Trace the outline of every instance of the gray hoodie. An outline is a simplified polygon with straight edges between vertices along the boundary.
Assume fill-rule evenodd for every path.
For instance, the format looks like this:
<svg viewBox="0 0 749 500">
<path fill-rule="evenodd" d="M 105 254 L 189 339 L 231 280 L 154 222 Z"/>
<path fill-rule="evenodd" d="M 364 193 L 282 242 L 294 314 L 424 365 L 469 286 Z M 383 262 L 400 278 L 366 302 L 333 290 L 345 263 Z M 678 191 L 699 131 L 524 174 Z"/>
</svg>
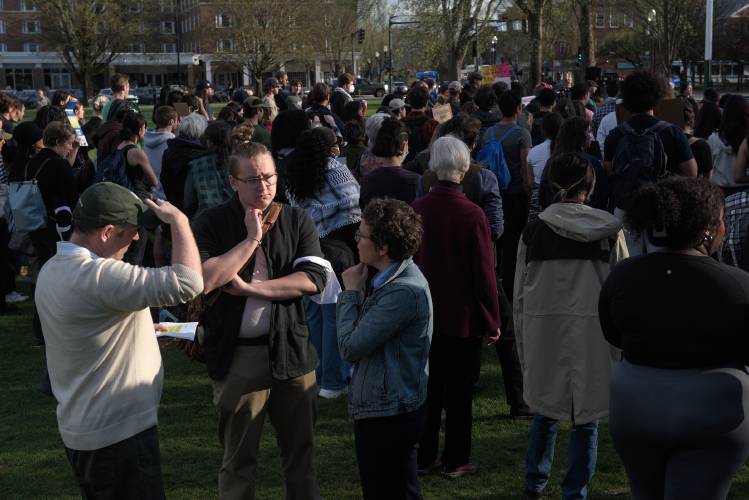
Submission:
<svg viewBox="0 0 749 500">
<path fill-rule="evenodd" d="M 160 178 L 162 163 L 162 156 L 167 147 L 166 141 L 176 137 L 172 132 L 161 132 L 154 130 L 147 130 L 144 137 L 144 147 L 143 149 L 147 156 L 157 178 Z"/>
</svg>

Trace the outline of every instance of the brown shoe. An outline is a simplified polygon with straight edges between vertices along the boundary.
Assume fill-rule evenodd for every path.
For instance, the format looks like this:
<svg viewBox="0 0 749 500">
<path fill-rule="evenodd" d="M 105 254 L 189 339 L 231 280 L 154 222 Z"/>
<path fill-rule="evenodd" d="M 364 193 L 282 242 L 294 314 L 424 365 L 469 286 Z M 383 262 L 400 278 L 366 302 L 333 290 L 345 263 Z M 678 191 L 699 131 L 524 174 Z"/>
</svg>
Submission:
<svg viewBox="0 0 749 500">
<path fill-rule="evenodd" d="M 447 478 L 454 479 L 459 478 L 463 476 L 477 474 L 479 470 L 479 466 L 477 462 L 470 461 L 468 463 L 450 470 L 443 470 L 442 475 Z"/>
</svg>

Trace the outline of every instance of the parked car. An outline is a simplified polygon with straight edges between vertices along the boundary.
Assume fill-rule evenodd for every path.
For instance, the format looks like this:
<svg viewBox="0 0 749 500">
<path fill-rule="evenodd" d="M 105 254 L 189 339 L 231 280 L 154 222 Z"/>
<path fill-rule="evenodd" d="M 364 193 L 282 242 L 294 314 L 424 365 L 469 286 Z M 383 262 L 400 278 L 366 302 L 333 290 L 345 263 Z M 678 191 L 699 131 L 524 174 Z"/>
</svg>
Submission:
<svg viewBox="0 0 749 500">
<path fill-rule="evenodd" d="M 102 88 L 97 95 L 103 95 L 108 97 L 111 99 L 113 94 L 111 89 L 109 88 Z M 139 104 L 139 100 L 138 96 L 134 95 L 131 90 L 126 99 L 128 101 L 132 102 L 136 104 Z"/>
<path fill-rule="evenodd" d="M 26 108 L 35 108 L 37 105 L 37 99 L 36 90 L 32 89 L 28 89 L 17 92 L 17 97 L 22 101 Z"/>
<path fill-rule="evenodd" d="M 407 84 L 404 82 L 398 81 L 394 81 L 393 84 L 392 92 L 395 93 L 399 93 L 403 95 L 407 94 L 409 88 Z"/>
<path fill-rule="evenodd" d="M 388 89 L 388 85 L 382 83 L 370 82 L 369 80 L 362 78 L 356 78 L 355 85 L 355 95 L 373 95 L 378 98 L 382 97 L 387 93 Z"/>
<path fill-rule="evenodd" d="M 154 104 L 158 98 L 160 93 L 160 89 L 155 87 L 137 87 L 132 89 L 131 89 L 130 93 L 138 98 L 138 104 Z"/>
<path fill-rule="evenodd" d="M 227 86 L 223 85 L 214 86 L 214 93 L 212 97 L 212 102 L 217 103 L 224 103 L 230 101 L 230 96 L 229 91 Z"/>
</svg>

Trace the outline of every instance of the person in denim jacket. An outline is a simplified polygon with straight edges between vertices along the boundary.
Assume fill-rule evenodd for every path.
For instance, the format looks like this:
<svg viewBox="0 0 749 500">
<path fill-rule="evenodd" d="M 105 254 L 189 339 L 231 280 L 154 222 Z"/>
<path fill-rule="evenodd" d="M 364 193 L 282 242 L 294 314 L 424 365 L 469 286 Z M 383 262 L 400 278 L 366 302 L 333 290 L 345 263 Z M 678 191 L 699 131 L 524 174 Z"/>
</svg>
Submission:
<svg viewBox="0 0 749 500">
<path fill-rule="evenodd" d="M 395 498 L 421 499 L 417 475 L 417 447 L 426 418 L 426 405 L 429 353 L 433 327 L 433 308 L 427 281 L 410 257 L 419 249 L 422 232 L 420 217 L 404 201 L 376 199 L 369 203 L 363 213 L 360 228 L 356 235 L 361 263 L 348 269 L 342 274 L 345 290 L 338 298 L 337 311 L 338 343 L 341 357 L 354 365 L 349 394 L 349 411 L 353 418 L 357 457 L 364 499 Z M 368 285 L 368 266 L 377 270 Z"/>
</svg>

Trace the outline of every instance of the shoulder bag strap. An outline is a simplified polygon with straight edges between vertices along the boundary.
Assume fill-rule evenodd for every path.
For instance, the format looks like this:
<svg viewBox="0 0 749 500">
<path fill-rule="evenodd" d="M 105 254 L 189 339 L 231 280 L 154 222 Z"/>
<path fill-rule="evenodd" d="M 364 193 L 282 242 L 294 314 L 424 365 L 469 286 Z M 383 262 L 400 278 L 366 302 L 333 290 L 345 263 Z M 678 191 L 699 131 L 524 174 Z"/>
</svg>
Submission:
<svg viewBox="0 0 749 500">
<path fill-rule="evenodd" d="M 37 170 L 32 180 L 36 181 L 39 174 L 42 170 L 44 166 L 48 163 L 51 158 L 47 158 L 40 166 Z M 31 160 L 28 160 L 30 161 L 26 163 L 24 175 L 24 181 L 26 181 L 27 175 L 28 164 L 29 164 Z"/>
<path fill-rule="evenodd" d="M 513 124 L 498 140 L 500 144 L 517 128 L 518 128 L 517 124 Z"/>
</svg>

